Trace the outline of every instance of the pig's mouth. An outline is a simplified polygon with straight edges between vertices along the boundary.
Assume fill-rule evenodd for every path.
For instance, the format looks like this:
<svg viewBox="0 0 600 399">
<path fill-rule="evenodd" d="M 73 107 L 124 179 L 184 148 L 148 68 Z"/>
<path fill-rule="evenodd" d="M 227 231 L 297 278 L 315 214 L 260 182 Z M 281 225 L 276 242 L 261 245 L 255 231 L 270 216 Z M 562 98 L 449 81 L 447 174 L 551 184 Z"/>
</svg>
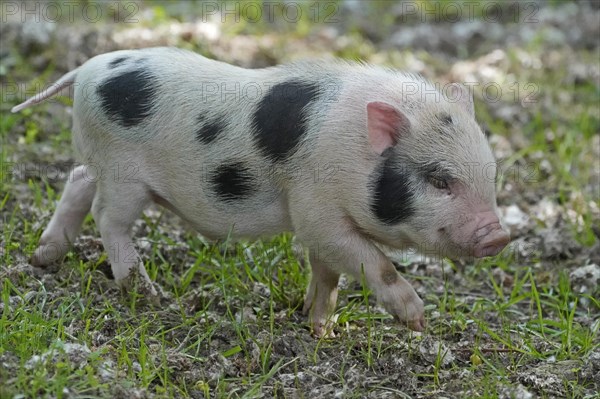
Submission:
<svg viewBox="0 0 600 399">
<path fill-rule="evenodd" d="M 501 252 L 504 247 L 510 242 L 510 236 L 502 227 L 499 222 L 494 222 L 480 228 L 474 233 L 475 244 L 473 248 L 473 254 L 476 258 L 480 258 L 490 256 L 494 256 Z"/>
<path fill-rule="evenodd" d="M 473 255 L 478 258 L 489 256 L 494 256 L 501 252 L 504 247 L 510 242 L 510 236 L 502 227 L 499 223 L 492 223 L 476 231 L 475 236 L 477 241 L 473 251 Z"/>
</svg>

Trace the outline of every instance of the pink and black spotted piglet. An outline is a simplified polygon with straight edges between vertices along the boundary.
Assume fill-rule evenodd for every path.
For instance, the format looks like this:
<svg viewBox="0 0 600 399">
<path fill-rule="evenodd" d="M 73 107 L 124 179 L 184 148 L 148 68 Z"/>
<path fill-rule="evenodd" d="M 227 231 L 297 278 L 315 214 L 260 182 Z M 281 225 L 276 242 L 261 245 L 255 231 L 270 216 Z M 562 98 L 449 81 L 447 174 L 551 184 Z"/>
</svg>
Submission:
<svg viewBox="0 0 600 399">
<path fill-rule="evenodd" d="M 62 257 L 78 233 L 84 217 L 91 210 L 109 257 L 115 280 L 121 284 L 138 274 L 151 294 L 157 294 L 129 236 L 132 225 L 147 205 L 154 201 L 177 214 L 212 240 L 233 236 L 253 238 L 292 230 L 308 251 L 312 274 L 303 310 L 310 314 L 313 332 L 319 336 L 331 334 L 329 319 L 336 305 L 338 278 L 342 272 L 366 281 L 386 310 L 413 330 L 422 331 L 425 327 L 423 302 L 380 248 L 414 249 L 439 256 L 483 257 L 498 254 L 510 240 L 500 223 L 490 165 L 495 170 L 494 159 L 486 139 L 475 120 L 472 97 L 464 87 L 453 84 L 445 94 L 420 77 L 388 69 L 345 62 L 302 62 L 262 69 L 244 69 L 174 48 L 152 48 L 141 50 L 119 51 L 97 56 L 61 78 L 46 91 L 13 108 L 13 113 L 50 97 L 63 88 L 73 86 L 73 143 L 82 165 L 73 170 L 52 220 L 44 231 L 32 262 L 42 266 Z"/>
</svg>

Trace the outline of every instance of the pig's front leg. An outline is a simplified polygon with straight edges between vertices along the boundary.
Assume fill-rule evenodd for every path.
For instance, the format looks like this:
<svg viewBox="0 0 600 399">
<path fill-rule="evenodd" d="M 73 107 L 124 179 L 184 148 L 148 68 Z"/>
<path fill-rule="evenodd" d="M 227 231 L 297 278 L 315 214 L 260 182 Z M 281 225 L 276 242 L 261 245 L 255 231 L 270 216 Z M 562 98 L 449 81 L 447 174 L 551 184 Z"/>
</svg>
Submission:
<svg viewBox="0 0 600 399">
<path fill-rule="evenodd" d="M 317 254 L 311 253 L 310 257 L 310 261 L 312 272 L 311 280 L 307 290 L 303 308 L 303 314 L 308 315 L 311 322 L 312 333 L 318 337 L 332 338 L 336 335 L 333 332 L 333 324 L 330 319 L 334 313 L 337 300 L 338 290 L 339 273 L 330 269 L 325 263 L 320 260 Z"/>
<path fill-rule="evenodd" d="M 66 253 L 78 234 L 85 216 L 89 213 L 96 190 L 95 177 L 88 172 L 87 166 L 81 165 L 74 169 L 70 174 L 63 193 L 49 224 L 41 235 L 39 245 L 32 256 L 31 263 L 36 266 L 46 266 L 62 258 Z"/>
<path fill-rule="evenodd" d="M 368 239 L 364 237 L 348 223 L 341 223 L 336 231 L 330 231 L 329 237 L 323 237 L 319 242 L 315 242 L 313 237 L 309 245 L 313 275 L 307 298 L 307 306 L 312 308 L 312 323 L 314 332 L 322 331 L 321 322 L 331 316 L 323 312 L 331 312 L 333 306 L 331 302 L 337 295 L 337 278 L 335 289 L 331 281 L 323 278 L 329 276 L 336 274 L 332 271 L 349 273 L 358 280 L 362 280 L 363 274 L 367 284 L 375 293 L 380 303 L 398 320 L 404 323 L 411 329 L 417 331 L 423 331 L 425 327 L 424 310 L 423 302 L 412 287 L 396 270 L 392 262 Z M 324 292 L 318 292 L 321 287 Z"/>
<path fill-rule="evenodd" d="M 129 184 L 125 187 L 118 187 L 122 184 L 105 181 L 98 182 L 97 193 L 92 206 L 92 213 L 101 235 L 102 242 L 107 253 L 115 280 L 119 286 L 126 288 L 130 286 L 133 280 L 137 280 L 140 285 L 141 292 L 149 294 L 156 299 L 157 292 L 152 283 L 130 236 L 132 225 L 148 203 L 150 199 L 145 186 Z"/>
</svg>

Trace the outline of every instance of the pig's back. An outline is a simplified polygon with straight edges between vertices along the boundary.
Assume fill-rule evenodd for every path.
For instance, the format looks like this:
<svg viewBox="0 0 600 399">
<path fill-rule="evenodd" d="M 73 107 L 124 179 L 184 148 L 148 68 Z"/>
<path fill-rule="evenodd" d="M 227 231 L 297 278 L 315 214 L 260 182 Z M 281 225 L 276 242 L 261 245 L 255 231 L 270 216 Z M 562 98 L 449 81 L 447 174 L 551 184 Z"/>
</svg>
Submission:
<svg viewBox="0 0 600 399">
<path fill-rule="evenodd" d="M 268 86 L 264 74 L 269 70 L 249 70 L 210 60 L 192 53 L 175 49 L 158 48 L 145 50 L 121 51 L 98 56 L 83 65 L 77 77 L 74 100 L 74 118 L 73 141 L 83 163 L 97 165 L 113 178 L 116 172 L 124 184 L 140 183 L 148 187 L 154 199 L 171 209 L 190 222 L 201 232 L 210 237 L 226 237 L 233 225 L 235 235 L 254 236 L 258 233 L 272 234 L 291 229 L 285 196 L 270 162 L 254 146 L 252 135 L 247 134 L 253 128 L 251 115 L 259 98 L 255 90 Z"/>
<path fill-rule="evenodd" d="M 211 60 L 190 52 L 167 47 L 141 50 L 121 51 L 95 57 L 82 66 L 77 78 L 74 101 L 74 142 L 83 163 L 92 163 L 111 171 L 125 171 L 118 176 L 146 185 L 156 199 L 195 225 L 198 230 L 211 237 L 224 237 L 235 222 L 234 234 L 246 236 L 275 233 L 292 228 L 288 212 L 290 191 L 297 195 L 322 195 L 322 200 L 330 201 L 340 197 L 356 197 L 357 185 L 366 187 L 372 163 L 360 161 L 367 155 L 364 107 L 364 99 L 382 91 L 381 85 L 390 86 L 389 75 L 384 70 L 343 63 L 305 62 L 264 69 L 250 70 Z M 341 166 L 338 176 L 347 187 L 332 182 L 329 178 Z"/>
</svg>

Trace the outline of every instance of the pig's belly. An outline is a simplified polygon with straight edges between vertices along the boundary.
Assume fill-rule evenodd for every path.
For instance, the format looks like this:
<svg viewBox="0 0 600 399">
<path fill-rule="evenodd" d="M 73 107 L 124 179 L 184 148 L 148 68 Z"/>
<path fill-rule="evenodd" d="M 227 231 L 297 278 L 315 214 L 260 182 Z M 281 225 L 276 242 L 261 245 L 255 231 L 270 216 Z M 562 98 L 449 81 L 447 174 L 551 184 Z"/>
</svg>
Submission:
<svg viewBox="0 0 600 399">
<path fill-rule="evenodd" d="M 154 202 L 172 211 L 194 227 L 201 234 L 211 239 L 223 239 L 228 237 L 241 238 L 256 238 L 270 236 L 284 232 L 293 230 L 285 194 L 274 189 L 262 191 L 252 198 L 239 201 L 220 201 L 212 198 L 200 189 L 190 190 L 188 185 L 184 190 L 184 181 L 174 190 L 170 187 L 153 187 L 150 192 Z"/>
</svg>

